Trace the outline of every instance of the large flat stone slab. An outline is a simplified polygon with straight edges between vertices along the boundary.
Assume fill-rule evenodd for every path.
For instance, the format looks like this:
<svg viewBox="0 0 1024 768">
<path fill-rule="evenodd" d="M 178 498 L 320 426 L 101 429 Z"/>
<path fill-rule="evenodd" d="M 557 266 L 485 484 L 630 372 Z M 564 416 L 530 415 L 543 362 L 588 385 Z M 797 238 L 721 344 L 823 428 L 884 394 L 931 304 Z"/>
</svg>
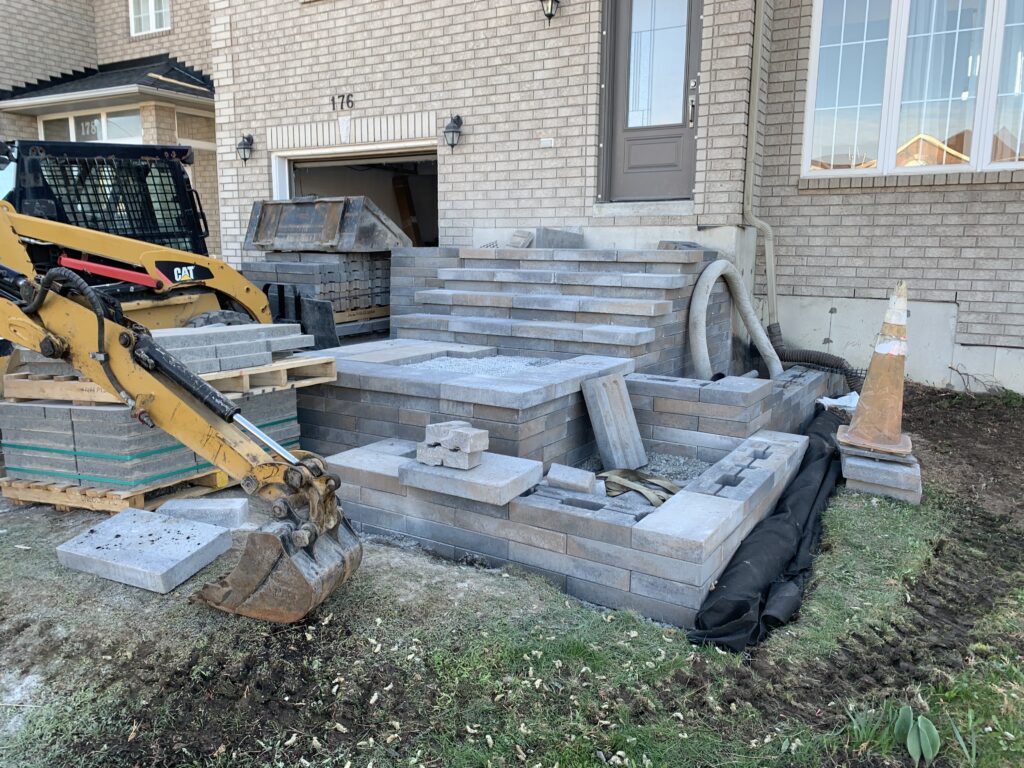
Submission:
<svg viewBox="0 0 1024 768">
<path fill-rule="evenodd" d="M 192 521 L 229 529 L 252 529 L 259 527 L 250 520 L 249 498 L 199 498 L 197 499 L 176 499 L 166 502 L 156 509 L 157 513 Z"/>
<path fill-rule="evenodd" d="M 489 453 L 485 453 L 481 464 L 473 469 L 467 470 L 428 466 L 414 462 L 403 464 L 398 471 L 400 483 L 407 486 L 500 506 L 508 503 L 539 483 L 543 476 L 543 462 Z"/>
<path fill-rule="evenodd" d="M 624 377 L 620 373 L 586 380 L 581 385 L 602 460 L 605 469 L 637 469 L 646 465 L 648 461 Z"/>
<path fill-rule="evenodd" d="M 143 510 L 128 509 L 95 525 L 56 549 L 59 563 L 69 568 L 159 593 L 167 593 L 196 573 L 230 548 L 231 536 L 228 529 Z"/>
</svg>

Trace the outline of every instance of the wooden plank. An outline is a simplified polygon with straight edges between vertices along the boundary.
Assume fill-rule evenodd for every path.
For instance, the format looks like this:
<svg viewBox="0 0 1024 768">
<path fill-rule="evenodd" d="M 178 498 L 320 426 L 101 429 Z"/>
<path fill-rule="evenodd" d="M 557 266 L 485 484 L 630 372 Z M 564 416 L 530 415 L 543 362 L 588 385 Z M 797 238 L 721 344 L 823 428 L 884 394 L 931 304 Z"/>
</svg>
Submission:
<svg viewBox="0 0 1024 768">
<path fill-rule="evenodd" d="M 334 313 L 335 321 L 337 324 L 377 318 L 390 316 L 390 306 L 380 306 L 361 309 L 357 309 Z"/>
<path fill-rule="evenodd" d="M 47 399 L 65 401 L 81 401 L 95 403 L 120 403 L 119 398 L 107 392 L 91 381 L 81 379 L 63 380 L 52 377 L 34 377 L 30 375 L 16 373 L 4 376 L 4 392 L 7 399 L 29 400 Z"/>
</svg>

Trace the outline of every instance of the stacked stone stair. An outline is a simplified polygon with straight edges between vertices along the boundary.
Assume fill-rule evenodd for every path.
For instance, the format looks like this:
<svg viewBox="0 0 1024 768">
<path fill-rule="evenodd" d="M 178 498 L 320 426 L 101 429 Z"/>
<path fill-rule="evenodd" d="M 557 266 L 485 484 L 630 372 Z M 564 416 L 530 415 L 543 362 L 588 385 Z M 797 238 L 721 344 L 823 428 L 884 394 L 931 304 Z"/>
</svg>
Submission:
<svg viewBox="0 0 1024 768">
<path fill-rule="evenodd" d="M 688 374 L 687 315 L 692 289 L 701 270 L 718 255 L 701 249 L 680 250 L 461 249 L 457 249 L 457 261 L 445 258 L 434 279 L 425 277 L 422 267 L 411 281 L 413 307 L 395 313 L 391 324 L 395 337 L 495 346 L 500 354 L 531 355 L 562 358 L 585 354 L 634 358 L 639 372 L 673 375 Z M 708 321 L 712 350 L 723 350 L 722 369 L 728 361 L 731 318 L 727 292 L 720 285 L 713 295 Z M 431 249 L 401 249 L 399 258 Z"/>
</svg>

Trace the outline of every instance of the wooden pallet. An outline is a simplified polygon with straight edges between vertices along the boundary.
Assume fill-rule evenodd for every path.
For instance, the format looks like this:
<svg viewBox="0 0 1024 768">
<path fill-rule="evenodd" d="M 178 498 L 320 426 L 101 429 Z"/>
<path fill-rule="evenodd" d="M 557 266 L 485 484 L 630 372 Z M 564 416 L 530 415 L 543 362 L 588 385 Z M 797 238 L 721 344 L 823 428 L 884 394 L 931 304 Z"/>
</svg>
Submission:
<svg viewBox="0 0 1024 768">
<path fill-rule="evenodd" d="M 51 505 L 60 511 L 68 511 L 72 509 L 86 509 L 116 513 L 128 508 L 143 509 L 154 509 L 169 500 L 201 497 L 235 484 L 222 470 L 212 469 L 184 479 L 176 479 L 129 490 L 118 490 L 85 486 L 78 486 L 57 482 L 23 480 L 7 478 L 0 479 L 0 488 L 4 497 L 22 503 L 38 503 Z"/>
<path fill-rule="evenodd" d="M 390 306 L 378 306 L 369 308 L 341 311 L 335 311 L 334 318 L 336 324 L 341 324 L 358 321 L 386 317 L 390 315 Z"/>
<path fill-rule="evenodd" d="M 336 360 L 332 357 L 297 357 L 274 362 L 267 365 L 244 369 L 209 373 L 199 376 L 227 395 L 233 398 L 312 386 L 336 381 Z M 120 399 L 104 390 L 90 380 L 77 376 L 58 376 L 22 373 L 4 375 L 3 392 L 5 399 L 17 402 L 44 399 L 71 402 L 75 404 L 121 404 Z"/>
</svg>

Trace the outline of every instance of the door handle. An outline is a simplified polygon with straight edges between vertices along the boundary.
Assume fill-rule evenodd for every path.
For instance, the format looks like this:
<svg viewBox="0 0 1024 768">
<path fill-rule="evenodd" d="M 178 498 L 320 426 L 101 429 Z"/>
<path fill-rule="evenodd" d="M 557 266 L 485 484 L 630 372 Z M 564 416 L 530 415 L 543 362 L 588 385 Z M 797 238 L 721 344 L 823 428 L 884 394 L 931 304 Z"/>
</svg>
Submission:
<svg viewBox="0 0 1024 768">
<path fill-rule="evenodd" d="M 688 127 L 692 129 L 695 125 L 697 108 L 697 97 L 691 94 L 688 98 Z"/>
</svg>

